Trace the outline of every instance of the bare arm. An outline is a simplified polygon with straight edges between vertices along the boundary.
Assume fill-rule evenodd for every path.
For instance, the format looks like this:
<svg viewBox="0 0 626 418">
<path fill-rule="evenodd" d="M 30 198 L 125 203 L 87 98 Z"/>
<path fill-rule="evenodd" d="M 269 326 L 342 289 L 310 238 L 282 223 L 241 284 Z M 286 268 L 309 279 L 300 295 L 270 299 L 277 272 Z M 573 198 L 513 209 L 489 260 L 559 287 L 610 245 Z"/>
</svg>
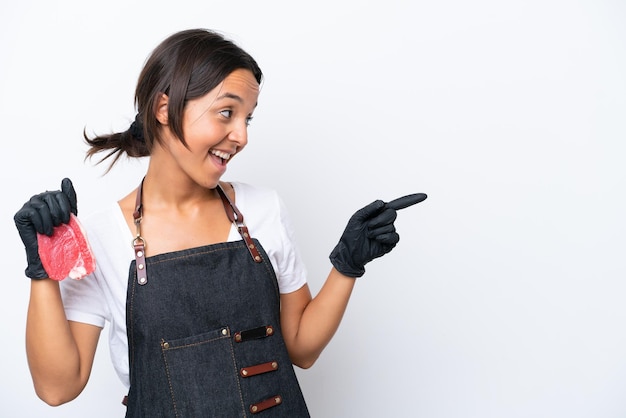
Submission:
<svg viewBox="0 0 626 418">
<path fill-rule="evenodd" d="M 294 292 L 281 295 L 281 323 L 283 335 L 289 353 L 293 363 L 302 368 L 311 367 L 332 338 L 338 328 L 346 308 L 355 283 L 355 279 L 343 275 L 333 268 L 319 293 L 312 299 L 308 284 Z"/>
<path fill-rule="evenodd" d="M 62 303 L 58 282 L 47 279 L 31 281 L 31 290 L 26 329 L 26 350 L 31 374 L 37 395 L 48 404 L 55 406 L 71 401 L 79 395 L 86 385 L 90 374 L 101 329 L 95 326 L 69 321 L 66 318 Z"/>
</svg>

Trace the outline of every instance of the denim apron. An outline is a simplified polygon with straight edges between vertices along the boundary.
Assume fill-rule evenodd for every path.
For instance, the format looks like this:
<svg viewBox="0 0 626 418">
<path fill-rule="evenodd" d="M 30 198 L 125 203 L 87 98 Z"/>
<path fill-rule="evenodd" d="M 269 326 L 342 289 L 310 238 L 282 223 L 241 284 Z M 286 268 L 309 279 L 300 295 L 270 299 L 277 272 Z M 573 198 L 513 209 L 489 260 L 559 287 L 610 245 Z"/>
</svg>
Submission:
<svg viewBox="0 0 626 418">
<path fill-rule="evenodd" d="M 137 236 L 133 242 L 136 256 L 130 266 L 126 308 L 129 351 L 130 379 L 126 417 L 139 418 L 174 417 L 282 417 L 289 418 L 310 417 L 283 339 L 280 326 L 280 303 L 277 279 L 268 257 L 259 242 L 249 236 L 241 214 L 218 185 L 218 191 L 230 220 L 235 223 L 244 240 L 234 242 L 225 242 L 148 257 L 144 257 L 144 241 L 140 234 L 141 208 L 141 185 L 138 190 L 135 217 Z"/>
</svg>

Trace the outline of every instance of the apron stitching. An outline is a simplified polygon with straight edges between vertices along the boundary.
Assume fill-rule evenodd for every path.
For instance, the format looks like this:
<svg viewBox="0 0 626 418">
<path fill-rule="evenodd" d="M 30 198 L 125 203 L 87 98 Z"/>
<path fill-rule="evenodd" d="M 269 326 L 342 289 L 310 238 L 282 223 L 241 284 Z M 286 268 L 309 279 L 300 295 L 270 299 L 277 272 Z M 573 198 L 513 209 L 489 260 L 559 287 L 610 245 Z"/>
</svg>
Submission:
<svg viewBox="0 0 626 418">
<path fill-rule="evenodd" d="M 135 346 L 134 341 L 134 334 L 133 330 L 134 326 L 133 315 L 134 310 L 133 308 L 135 297 L 134 299 L 135 293 L 135 280 L 133 280 L 129 310 L 130 321 L 126 321 L 129 323 L 128 332 L 130 336 L 129 340 L 129 344 L 131 347 L 129 359 L 129 377 L 131 382 L 132 380 L 130 374 L 132 370 L 130 366 L 134 361 Z"/>
<path fill-rule="evenodd" d="M 273 268 L 271 269 L 268 263 L 262 263 L 262 264 L 265 268 L 269 276 L 269 278 L 276 277 Z M 272 280 L 271 281 L 277 296 L 280 301 L 280 293 L 276 279 Z"/>
<path fill-rule="evenodd" d="M 229 338 L 229 344 L 231 356 L 233 363 L 235 375 L 235 379 L 237 383 L 237 385 L 239 396 L 240 402 L 242 409 L 242 416 L 245 418 L 246 416 L 246 410 L 243 398 L 243 395 L 239 379 L 239 377 L 237 369 L 237 363 L 235 358 L 234 349 L 232 341 L 232 338 Z"/>
<path fill-rule="evenodd" d="M 205 340 L 190 344 L 188 344 L 172 347 L 166 348 L 168 349 L 162 348 L 163 352 L 167 351 L 171 351 L 183 348 L 186 348 L 193 347 L 201 345 L 219 340 L 224 339 L 230 337 L 216 337 L 218 338 L 214 338 L 207 340 Z M 166 340 L 161 340 L 164 341 Z"/>
<path fill-rule="evenodd" d="M 171 381 L 170 373 L 169 369 L 169 365 L 167 361 L 163 347 L 161 347 L 161 352 L 163 360 L 165 364 L 165 369 L 167 377 L 169 389 L 170 389 L 170 395 L 172 400 L 174 412 L 176 417 L 178 417 L 179 416 L 174 392 Z"/>
</svg>

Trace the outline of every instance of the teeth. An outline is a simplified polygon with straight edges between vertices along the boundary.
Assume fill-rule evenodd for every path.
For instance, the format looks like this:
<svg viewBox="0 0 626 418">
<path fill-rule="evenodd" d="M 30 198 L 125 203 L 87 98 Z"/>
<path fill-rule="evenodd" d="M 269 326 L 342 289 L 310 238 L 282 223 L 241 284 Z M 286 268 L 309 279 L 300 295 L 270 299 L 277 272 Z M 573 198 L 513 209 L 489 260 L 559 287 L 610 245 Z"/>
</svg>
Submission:
<svg viewBox="0 0 626 418">
<path fill-rule="evenodd" d="M 225 152 L 217 150 L 211 150 L 210 153 L 219 157 L 225 160 L 230 160 L 228 159 L 232 156 L 231 155 Z"/>
</svg>

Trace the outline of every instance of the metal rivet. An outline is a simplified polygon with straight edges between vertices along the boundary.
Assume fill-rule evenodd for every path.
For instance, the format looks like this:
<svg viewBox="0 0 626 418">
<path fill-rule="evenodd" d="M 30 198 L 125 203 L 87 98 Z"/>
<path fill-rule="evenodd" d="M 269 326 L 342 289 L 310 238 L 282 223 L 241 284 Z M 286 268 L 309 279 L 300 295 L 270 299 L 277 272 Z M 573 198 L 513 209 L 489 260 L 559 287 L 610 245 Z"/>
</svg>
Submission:
<svg viewBox="0 0 626 418">
<path fill-rule="evenodd" d="M 249 235 L 249 234 L 245 232 L 244 231 L 243 236 L 247 238 Z"/>
<path fill-rule="evenodd" d="M 277 397 L 274 399 L 276 404 L 282 403 L 280 402 L 282 401 L 281 397 Z"/>
<path fill-rule="evenodd" d="M 242 338 L 240 334 L 236 334 L 235 337 L 235 341 L 237 342 L 241 342 Z"/>
<path fill-rule="evenodd" d="M 249 244 L 249 248 L 252 249 L 256 248 L 255 247 L 254 244 Z"/>
<path fill-rule="evenodd" d="M 222 335 L 226 336 L 228 333 L 227 329 L 222 329 Z"/>
<path fill-rule="evenodd" d="M 163 347 L 164 349 L 168 349 L 169 347 L 169 343 L 167 342 L 163 342 Z"/>
<path fill-rule="evenodd" d="M 270 326 L 268 326 L 266 330 L 266 334 L 268 335 L 272 335 L 273 333 L 274 332 L 272 327 Z"/>
<path fill-rule="evenodd" d="M 140 277 L 139 279 L 139 283 L 141 284 L 145 284 L 147 280 L 146 279 L 145 277 Z"/>
<path fill-rule="evenodd" d="M 272 362 L 272 367 L 273 369 L 277 369 L 278 365 L 277 362 Z"/>
<path fill-rule="evenodd" d="M 143 264 L 139 264 L 138 267 L 138 269 L 142 270 L 143 268 L 144 270 L 144 265 Z"/>
<path fill-rule="evenodd" d="M 258 408 L 257 406 L 252 406 L 251 408 L 251 412 L 257 412 Z"/>
<path fill-rule="evenodd" d="M 248 371 L 246 369 L 242 369 L 241 373 L 243 376 L 247 376 L 248 375 Z"/>
<path fill-rule="evenodd" d="M 143 252 L 142 251 L 138 251 L 137 254 L 138 257 L 142 257 L 143 256 Z"/>
<path fill-rule="evenodd" d="M 262 260 L 261 259 L 260 256 L 255 256 L 255 260 L 258 261 Z"/>
</svg>

